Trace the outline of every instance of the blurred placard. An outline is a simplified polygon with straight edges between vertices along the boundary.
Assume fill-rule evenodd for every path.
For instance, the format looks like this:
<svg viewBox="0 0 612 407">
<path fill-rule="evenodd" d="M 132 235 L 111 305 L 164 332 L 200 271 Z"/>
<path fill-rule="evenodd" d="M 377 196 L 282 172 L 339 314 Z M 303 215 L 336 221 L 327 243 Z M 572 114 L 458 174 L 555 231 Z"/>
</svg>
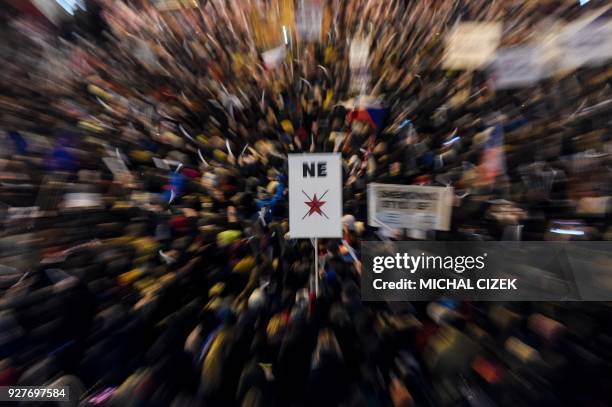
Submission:
<svg viewBox="0 0 612 407">
<path fill-rule="evenodd" d="M 12 207 L 8 208 L 7 215 L 7 220 L 10 221 L 18 220 L 35 218 L 41 216 L 40 208 L 37 206 L 33 206 L 31 207 Z"/>
<path fill-rule="evenodd" d="M 612 20 L 609 15 L 611 10 L 612 5 L 603 7 L 587 16 L 569 24 L 563 29 L 556 39 L 556 45 L 559 49 L 559 65 L 561 69 L 574 69 L 584 65 L 597 66 L 604 63 L 612 57 Z"/>
<path fill-rule="evenodd" d="M 369 86 L 371 77 L 368 61 L 370 48 L 370 41 L 365 38 L 360 38 L 356 37 L 351 40 L 349 54 L 350 76 L 350 87 L 351 91 L 365 94 Z"/>
<path fill-rule="evenodd" d="M 493 76 L 496 89 L 505 89 L 529 86 L 539 81 L 543 77 L 544 71 L 544 60 L 539 57 L 540 49 L 534 46 L 518 46 L 499 49 L 496 54 L 493 64 Z"/>
<path fill-rule="evenodd" d="M 285 46 L 280 46 L 267 51 L 266 51 L 261 54 L 262 58 L 267 69 L 273 69 L 281 65 L 287 55 L 287 51 Z"/>
<path fill-rule="evenodd" d="M 102 160 L 111 172 L 116 178 L 126 175 L 129 175 L 129 171 L 127 167 L 123 161 L 118 159 L 114 157 L 104 157 Z"/>
<path fill-rule="evenodd" d="M 103 207 L 103 204 L 101 195 L 97 193 L 64 193 L 63 207 L 67 209 L 84 208 L 96 208 Z"/>
<path fill-rule="evenodd" d="M 449 230 L 453 197 L 453 189 L 449 187 L 441 187 L 370 183 L 368 187 L 368 224 L 372 226 L 386 226 L 392 228 L 406 228 L 424 230 Z"/>
<path fill-rule="evenodd" d="M 501 22 L 489 22 L 485 23 L 469 22 L 459 24 L 446 36 L 446 48 L 443 64 L 446 69 L 479 69 L 484 67 L 494 55 L 495 51 L 500 43 L 502 32 L 502 26 Z"/>
<path fill-rule="evenodd" d="M 351 42 L 349 57 L 350 65 L 351 69 L 359 68 L 366 65 L 368 59 L 370 46 L 369 41 L 363 38 L 354 38 Z"/>
<path fill-rule="evenodd" d="M 342 236 L 341 214 L 342 210 L 342 186 L 341 155 L 336 153 L 328 154 L 289 154 L 288 159 L 289 185 L 289 222 L 291 238 L 338 238 Z"/>
<path fill-rule="evenodd" d="M 323 4 L 322 0 L 299 0 L 296 16 L 296 25 L 297 31 L 301 38 L 308 41 L 319 41 L 321 37 L 323 14 Z"/>
</svg>

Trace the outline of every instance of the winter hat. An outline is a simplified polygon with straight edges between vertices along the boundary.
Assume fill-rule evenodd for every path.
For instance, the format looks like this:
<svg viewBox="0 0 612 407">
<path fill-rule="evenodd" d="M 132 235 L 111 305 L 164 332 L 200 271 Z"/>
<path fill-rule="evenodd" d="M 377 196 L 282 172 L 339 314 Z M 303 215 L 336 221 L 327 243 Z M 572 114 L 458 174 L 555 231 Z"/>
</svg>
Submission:
<svg viewBox="0 0 612 407">
<path fill-rule="evenodd" d="M 270 341 L 273 343 L 278 343 L 282 338 L 286 325 L 286 316 L 280 313 L 278 313 L 271 318 L 267 326 L 266 331 L 269 342 Z"/>
<path fill-rule="evenodd" d="M 240 273 L 245 273 L 251 271 L 255 265 L 255 259 L 251 256 L 247 256 L 241 260 L 234 266 L 233 271 L 233 272 Z"/>
<path fill-rule="evenodd" d="M 288 134 L 293 134 L 294 130 L 292 123 L 288 120 L 285 120 L 281 121 L 281 127 L 282 127 L 284 132 Z"/>
<path fill-rule="evenodd" d="M 225 284 L 220 282 L 218 283 L 217 283 L 211 287 L 208 293 L 209 297 L 213 297 L 218 296 L 222 294 L 225 288 Z"/>
<path fill-rule="evenodd" d="M 248 300 L 248 308 L 251 310 L 259 310 L 264 307 L 265 303 L 265 297 L 262 289 L 260 288 L 256 288 L 250 296 Z"/>
<path fill-rule="evenodd" d="M 217 236 L 217 243 L 219 247 L 227 247 L 242 236 L 242 232 L 238 230 L 225 230 L 227 231 L 220 232 Z"/>
</svg>

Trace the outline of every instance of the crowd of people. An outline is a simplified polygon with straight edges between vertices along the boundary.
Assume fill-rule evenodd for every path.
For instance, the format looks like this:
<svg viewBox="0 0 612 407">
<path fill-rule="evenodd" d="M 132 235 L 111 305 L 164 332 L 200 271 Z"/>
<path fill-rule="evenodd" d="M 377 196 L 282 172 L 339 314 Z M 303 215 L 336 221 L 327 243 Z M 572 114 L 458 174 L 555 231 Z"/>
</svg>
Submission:
<svg viewBox="0 0 612 407">
<path fill-rule="evenodd" d="M 201 2 L 164 12 L 149 1 L 84 1 L 87 11 L 51 33 L 8 13 L 2 32 L 0 188 L 0 385 L 68 385 L 73 406 L 415 406 L 606 405 L 610 402 L 612 317 L 608 303 L 361 302 L 359 249 L 363 241 L 421 239 L 451 240 L 609 240 L 610 128 L 612 66 L 608 63 L 553 75 L 528 88 L 498 91 L 486 71 L 450 71 L 443 68 L 444 36 L 454 22 L 503 20 L 507 25 L 501 44 L 512 46 L 541 34 L 546 21 L 577 18 L 581 7 L 563 2 L 362 1 L 326 2 L 326 29 L 317 40 L 305 41 L 292 28 L 289 42 L 279 27 L 256 27 L 277 30 L 279 43 L 269 44 L 255 35 L 255 16 L 278 13 L 278 2 Z M 343 239 L 319 239 L 320 269 L 314 270 L 313 241 L 290 238 L 288 220 L 287 153 L 340 151 L 343 161 Z M 455 194 L 450 231 L 391 230 L 368 225 L 366 193 L 368 182 L 453 186 Z M 368 72 L 356 84 L 349 58 L 351 38 L 369 38 Z M 353 114 L 362 103 L 375 104 L 383 113 L 374 119 Z M 282 58 L 264 62 L 261 53 L 281 44 Z M 488 152 L 503 137 L 494 160 Z"/>
</svg>

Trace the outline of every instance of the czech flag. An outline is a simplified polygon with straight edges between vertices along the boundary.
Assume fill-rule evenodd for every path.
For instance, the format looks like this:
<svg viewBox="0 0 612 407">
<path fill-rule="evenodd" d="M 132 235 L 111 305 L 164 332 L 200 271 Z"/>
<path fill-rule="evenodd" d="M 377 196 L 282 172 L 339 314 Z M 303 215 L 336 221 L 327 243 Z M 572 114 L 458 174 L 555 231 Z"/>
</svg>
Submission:
<svg viewBox="0 0 612 407">
<path fill-rule="evenodd" d="M 373 99 L 360 97 L 356 102 L 348 104 L 347 109 L 351 109 L 348 116 L 349 122 L 358 121 L 368 123 L 373 129 L 378 130 L 382 129 L 387 113 L 387 109 L 379 102 Z"/>
<path fill-rule="evenodd" d="M 504 137 L 503 129 L 501 125 L 497 123 L 490 132 L 483 151 L 481 159 L 480 172 L 481 180 L 485 183 L 491 183 L 501 174 L 505 173 Z"/>
</svg>

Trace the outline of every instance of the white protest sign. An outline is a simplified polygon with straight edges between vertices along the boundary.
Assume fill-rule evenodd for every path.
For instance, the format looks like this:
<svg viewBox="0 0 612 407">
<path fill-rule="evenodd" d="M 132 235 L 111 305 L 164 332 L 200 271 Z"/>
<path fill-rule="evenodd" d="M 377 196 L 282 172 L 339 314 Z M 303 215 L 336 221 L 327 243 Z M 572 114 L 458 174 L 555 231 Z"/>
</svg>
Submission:
<svg viewBox="0 0 612 407">
<path fill-rule="evenodd" d="M 369 40 L 365 38 L 353 38 L 351 41 L 349 53 L 349 64 L 351 71 L 350 85 L 351 91 L 365 93 L 370 83 L 371 76 L 368 64 L 370 45 Z"/>
<path fill-rule="evenodd" d="M 369 54 L 370 46 L 369 41 L 364 38 L 359 38 L 355 37 L 351 41 L 349 53 L 349 63 L 351 69 L 357 69 L 367 65 Z"/>
<path fill-rule="evenodd" d="M 39 206 L 33 206 L 31 207 L 9 207 L 7 213 L 7 219 L 10 221 L 35 218 L 41 216 L 41 212 Z"/>
<path fill-rule="evenodd" d="M 298 3 L 298 7 L 296 15 L 296 25 L 297 31 L 302 39 L 312 41 L 319 41 L 321 36 L 323 15 L 323 5 L 322 0 L 301 0 Z"/>
<path fill-rule="evenodd" d="M 113 157 L 105 157 L 101 158 L 107 167 L 115 177 L 121 177 L 119 176 L 129 175 L 130 173 L 124 161 Z"/>
<path fill-rule="evenodd" d="M 98 193 L 65 193 L 63 200 L 63 208 L 95 208 L 103 207 L 102 196 Z"/>
<path fill-rule="evenodd" d="M 342 238 L 342 225 L 341 221 L 342 205 L 342 183 L 341 160 L 340 154 L 318 154 L 289 154 L 288 159 L 289 181 L 289 234 L 291 238 Z"/>
<path fill-rule="evenodd" d="M 269 69 L 273 69 L 281 65 L 287 54 L 286 52 L 286 48 L 284 45 L 277 47 L 264 52 L 261 55 L 264 62 L 265 67 Z"/>
<path fill-rule="evenodd" d="M 499 49 L 496 54 L 493 64 L 493 76 L 496 89 L 506 89 L 532 85 L 538 81 L 544 76 L 545 70 L 545 64 L 544 59 L 540 57 L 542 51 L 539 47 L 531 46 L 518 46 Z"/>
<path fill-rule="evenodd" d="M 453 196 L 453 187 L 440 187 L 369 183 L 368 188 L 368 224 L 372 226 L 383 226 L 393 228 L 407 228 L 423 230 L 449 230 L 451 216 Z"/>
<path fill-rule="evenodd" d="M 466 22 L 457 25 L 446 37 L 446 45 L 443 63 L 445 69 L 480 69 L 492 58 L 500 42 L 502 33 L 502 26 L 501 22 L 490 22 L 484 23 L 470 22 Z"/>
<path fill-rule="evenodd" d="M 561 69 L 574 69 L 584 65 L 596 66 L 605 63 L 608 59 L 612 58 L 612 19 L 608 18 L 608 12 L 611 6 L 607 6 L 601 8 L 590 14 L 580 19 L 565 26 L 556 39 L 556 45 L 559 49 L 559 65 Z"/>
</svg>

